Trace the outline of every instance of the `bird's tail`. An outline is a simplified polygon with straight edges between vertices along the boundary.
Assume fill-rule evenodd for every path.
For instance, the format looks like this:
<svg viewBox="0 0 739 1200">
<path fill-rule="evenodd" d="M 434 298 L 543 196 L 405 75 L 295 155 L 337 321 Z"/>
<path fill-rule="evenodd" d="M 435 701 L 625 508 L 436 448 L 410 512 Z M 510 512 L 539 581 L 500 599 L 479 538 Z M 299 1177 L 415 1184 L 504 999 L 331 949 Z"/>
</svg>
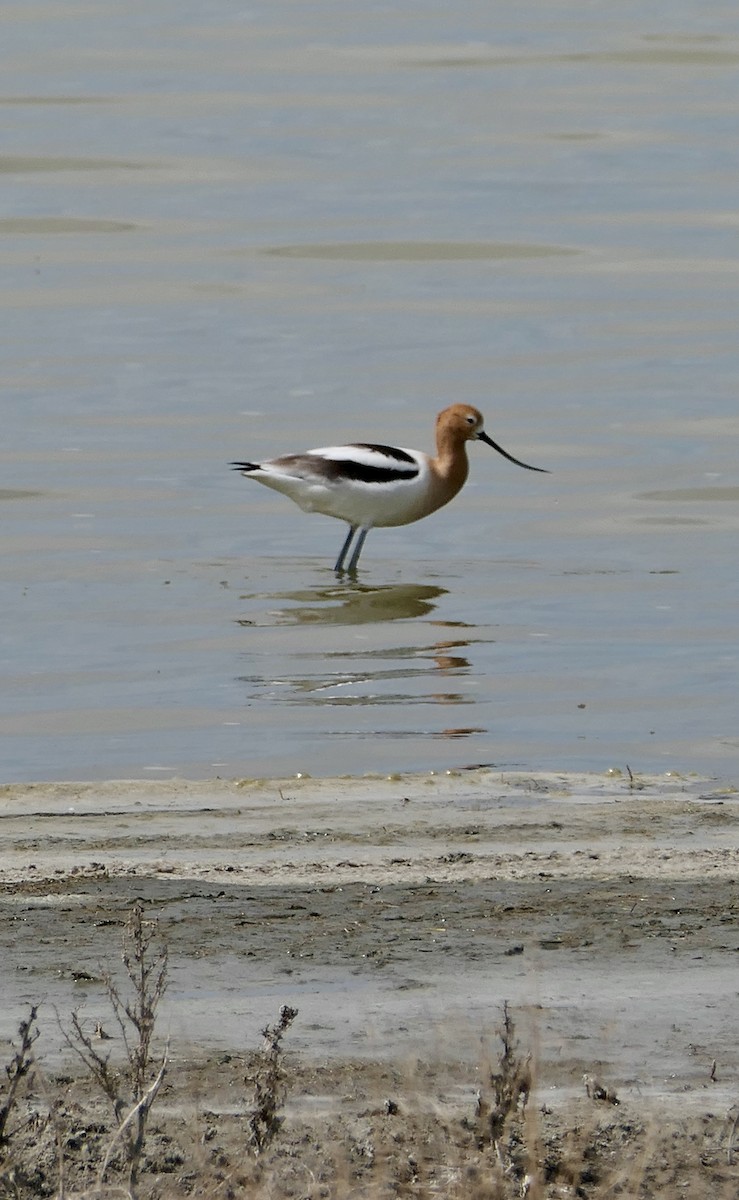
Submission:
<svg viewBox="0 0 739 1200">
<path fill-rule="evenodd" d="M 260 464 L 249 462 L 233 462 L 228 464 L 235 470 L 245 473 L 251 472 L 260 469 Z"/>
</svg>

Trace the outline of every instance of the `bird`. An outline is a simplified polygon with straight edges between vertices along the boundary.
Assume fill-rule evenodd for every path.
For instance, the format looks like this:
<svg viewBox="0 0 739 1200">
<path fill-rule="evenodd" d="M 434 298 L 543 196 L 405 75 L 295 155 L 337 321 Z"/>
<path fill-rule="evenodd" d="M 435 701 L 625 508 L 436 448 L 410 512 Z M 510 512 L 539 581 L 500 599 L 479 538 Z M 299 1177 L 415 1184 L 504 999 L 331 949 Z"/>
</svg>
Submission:
<svg viewBox="0 0 739 1200">
<path fill-rule="evenodd" d="M 402 526 L 422 519 L 450 502 L 462 488 L 468 476 L 467 441 L 483 441 L 512 463 L 531 471 L 550 473 L 545 469 L 526 464 L 511 455 L 485 433 L 482 412 L 470 405 L 456 402 L 442 410 L 435 419 L 436 453 L 435 457 L 417 450 L 366 442 L 340 446 L 328 446 L 256 462 L 232 462 L 231 467 L 245 476 L 286 495 L 307 512 L 318 512 L 347 522 L 349 529 L 334 567 L 335 574 L 343 574 L 345 561 L 357 534 L 346 571 L 354 575 L 368 533 L 371 528 Z"/>
</svg>

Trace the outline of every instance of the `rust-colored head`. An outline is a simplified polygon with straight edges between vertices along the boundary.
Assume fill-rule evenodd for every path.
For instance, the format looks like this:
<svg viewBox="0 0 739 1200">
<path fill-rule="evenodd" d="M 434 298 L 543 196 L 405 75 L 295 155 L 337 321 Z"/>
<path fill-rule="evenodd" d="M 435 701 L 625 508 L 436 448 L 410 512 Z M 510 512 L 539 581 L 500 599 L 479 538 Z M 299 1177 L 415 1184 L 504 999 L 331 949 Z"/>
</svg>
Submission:
<svg viewBox="0 0 739 1200">
<path fill-rule="evenodd" d="M 443 442 L 447 444 L 451 443 L 457 446 L 469 440 L 476 440 L 484 428 L 484 419 L 480 411 L 469 405 L 458 403 L 446 408 L 438 414 L 436 421 L 436 430 L 437 444 Z"/>
<path fill-rule="evenodd" d="M 515 458 L 490 438 L 484 431 L 484 419 L 479 410 L 472 406 L 459 403 L 448 407 L 438 414 L 436 424 L 437 453 L 440 459 L 459 453 L 464 443 L 470 440 L 481 440 L 490 446 L 507 459 L 522 468 L 547 474 L 546 469 L 534 467 Z"/>
</svg>

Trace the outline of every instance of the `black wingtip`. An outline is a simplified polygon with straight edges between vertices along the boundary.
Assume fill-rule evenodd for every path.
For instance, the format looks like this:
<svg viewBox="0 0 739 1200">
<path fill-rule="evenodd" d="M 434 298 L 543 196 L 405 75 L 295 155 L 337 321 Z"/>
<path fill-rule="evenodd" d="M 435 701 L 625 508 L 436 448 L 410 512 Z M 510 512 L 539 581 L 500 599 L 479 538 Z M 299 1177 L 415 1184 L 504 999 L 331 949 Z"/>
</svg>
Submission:
<svg viewBox="0 0 739 1200">
<path fill-rule="evenodd" d="M 259 464 L 250 462 L 232 462 L 229 464 L 232 469 L 242 472 L 250 472 L 259 469 Z"/>
</svg>

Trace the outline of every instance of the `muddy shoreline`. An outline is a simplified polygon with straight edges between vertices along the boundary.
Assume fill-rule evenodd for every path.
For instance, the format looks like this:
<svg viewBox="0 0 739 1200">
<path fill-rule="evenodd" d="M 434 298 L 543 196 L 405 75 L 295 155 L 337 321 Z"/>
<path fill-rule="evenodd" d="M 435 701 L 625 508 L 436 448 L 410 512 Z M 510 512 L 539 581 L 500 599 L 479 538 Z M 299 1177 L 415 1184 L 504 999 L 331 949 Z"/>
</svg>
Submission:
<svg viewBox="0 0 739 1200">
<path fill-rule="evenodd" d="M 23 1006 L 40 1001 L 62 1013 L 78 1008 L 95 1020 L 106 1019 L 101 970 L 117 966 L 119 930 L 136 898 L 157 921 L 170 951 L 171 975 L 164 1015 L 176 1054 L 242 1051 L 285 1002 L 301 1009 L 291 1048 L 314 1061 L 349 1059 L 392 1061 L 439 1056 L 453 1030 L 454 1056 L 473 1063 L 480 1055 L 480 1039 L 494 1030 L 503 999 L 513 1004 L 525 1035 L 535 1040 L 543 1081 L 569 1091 L 594 1064 L 633 1094 L 700 1099 L 707 1085 L 717 1101 L 725 1083 L 727 1103 L 739 1073 L 736 1043 L 736 970 L 739 952 L 739 800 L 730 786 L 698 778 L 520 774 L 480 770 L 455 774 L 370 779 L 69 784 L 6 787 L 0 795 L 3 994 L 0 1035 L 11 1037 Z M 63 1049 L 50 1029 L 45 1051 L 53 1061 Z"/>
<path fill-rule="evenodd" d="M 89 1031 L 99 1022 L 114 1060 L 123 1053 L 105 987 L 105 971 L 121 979 L 120 935 L 137 900 L 169 948 L 169 980 L 156 1031 L 170 1042 L 170 1065 L 149 1139 L 143 1179 L 145 1196 L 210 1195 L 239 1186 L 253 1196 L 425 1194 L 519 1196 L 529 1161 L 548 1179 L 546 1197 L 575 1194 L 596 1197 L 620 1179 L 630 1195 L 730 1196 L 736 1182 L 726 1151 L 739 1091 L 739 1050 L 735 1041 L 739 947 L 739 798 L 730 783 L 694 777 L 502 773 L 483 769 L 449 774 L 331 780 L 122 782 L 9 786 L 0 791 L 1 1038 L 12 1039 L 31 1004 L 39 1004 L 37 1058 L 47 1082 L 28 1101 L 42 1132 L 18 1154 L 39 1176 L 25 1196 L 57 1189 L 59 1127 L 72 1179 L 87 1188 L 111 1136 L 110 1116 L 61 1034 L 74 1010 Z M 498 1032 L 504 1000 L 514 1013 L 519 1043 L 535 1064 L 535 1122 L 509 1126 L 515 1173 L 491 1190 L 501 1168 L 475 1114 L 499 1049 Z M 287 1039 L 286 1122 L 270 1155 L 257 1161 L 247 1152 L 250 1075 L 264 1025 L 276 1020 L 283 1003 L 299 1009 Z M 620 1100 L 596 1107 L 583 1088 L 584 1075 L 597 1076 Z M 46 1095 L 60 1095 L 56 1134 L 42 1117 Z M 305 1177 L 329 1182 L 306 1190 Z"/>
</svg>

